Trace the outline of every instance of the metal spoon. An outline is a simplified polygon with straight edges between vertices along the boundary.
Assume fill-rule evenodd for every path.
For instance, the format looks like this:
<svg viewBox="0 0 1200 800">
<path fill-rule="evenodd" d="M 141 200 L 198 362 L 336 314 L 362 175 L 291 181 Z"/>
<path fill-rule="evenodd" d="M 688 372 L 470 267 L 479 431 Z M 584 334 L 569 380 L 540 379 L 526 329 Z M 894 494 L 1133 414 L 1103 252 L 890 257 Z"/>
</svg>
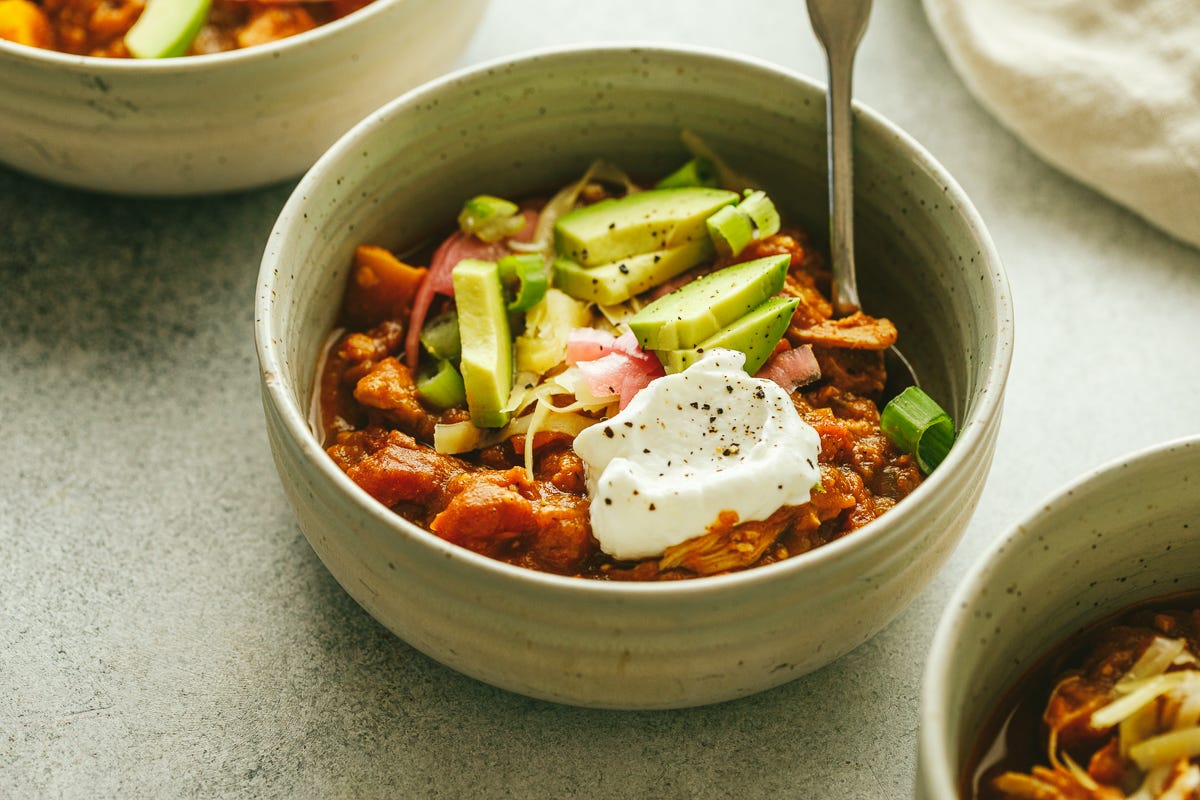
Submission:
<svg viewBox="0 0 1200 800">
<path fill-rule="evenodd" d="M 828 86 L 826 110 L 833 290 L 833 304 L 836 316 L 844 316 L 859 310 L 854 253 L 853 212 L 853 139 L 851 106 L 853 62 L 871 11 L 872 0 L 806 0 L 811 24 L 826 55 Z M 909 386 L 918 384 L 915 373 L 907 360 L 894 346 L 884 353 L 887 379 L 883 395 L 885 401 Z"/>
</svg>

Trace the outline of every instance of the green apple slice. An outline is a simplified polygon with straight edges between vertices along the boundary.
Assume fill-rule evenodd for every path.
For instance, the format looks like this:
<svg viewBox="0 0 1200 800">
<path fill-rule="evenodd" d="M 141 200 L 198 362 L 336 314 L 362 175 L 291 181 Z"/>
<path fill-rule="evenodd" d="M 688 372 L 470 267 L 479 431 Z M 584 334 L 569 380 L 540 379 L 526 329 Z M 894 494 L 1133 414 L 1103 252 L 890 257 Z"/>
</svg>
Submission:
<svg viewBox="0 0 1200 800">
<path fill-rule="evenodd" d="M 206 21 L 212 0 L 149 0 L 144 10 L 124 38 L 125 45 L 132 56 L 139 58 L 164 58 L 184 55 Z"/>
</svg>

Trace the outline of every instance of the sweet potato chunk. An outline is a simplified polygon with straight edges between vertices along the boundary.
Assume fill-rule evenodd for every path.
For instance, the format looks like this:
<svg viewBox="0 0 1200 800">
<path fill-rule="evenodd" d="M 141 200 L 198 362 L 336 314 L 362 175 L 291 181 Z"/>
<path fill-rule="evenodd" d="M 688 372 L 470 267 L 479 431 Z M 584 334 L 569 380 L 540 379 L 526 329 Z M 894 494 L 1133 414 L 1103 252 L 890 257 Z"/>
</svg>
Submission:
<svg viewBox="0 0 1200 800">
<path fill-rule="evenodd" d="M 47 16 L 40 6 L 28 0 L 0 0 L 0 38 L 29 46 L 49 49 L 55 47 L 55 38 L 53 29 Z"/>
<path fill-rule="evenodd" d="M 356 248 L 353 265 L 347 287 L 343 307 L 347 319 L 356 325 L 366 327 L 375 325 L 386 319 L 407 319 L 417 290 L 427 274 L 428 269 L 407 265 L 385 248 L 369 245 L 361 245 Z"/>
</svg>

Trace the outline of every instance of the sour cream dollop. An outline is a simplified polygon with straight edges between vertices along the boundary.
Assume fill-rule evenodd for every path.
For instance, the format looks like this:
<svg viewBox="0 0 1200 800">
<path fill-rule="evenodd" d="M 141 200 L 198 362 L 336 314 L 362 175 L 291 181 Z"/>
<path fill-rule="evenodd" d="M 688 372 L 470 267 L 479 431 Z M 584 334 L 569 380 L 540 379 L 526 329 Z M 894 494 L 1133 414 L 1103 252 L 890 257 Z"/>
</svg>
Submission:
<svg viewBox="0 0 1200 800">
<path fill-rule="evenodd" d="M 614 417 L 583 430 L 574 441 L 574 451 L 585 461 L 592 530 L 604 552 L 621 560 L 659 556 L 669 547 L 705 533 L 723 510 L 736 511 L 740 522 L 765 519 L 781 507 L 806 503 L 820 478 L 817 459 L 821 444 L 817 432 L 801 419 L 787 393 L 775 382 L 751 377 L 744 372 L 744 353 L 713 348 L 683 372 L 655 379 Z"/>
</svg>

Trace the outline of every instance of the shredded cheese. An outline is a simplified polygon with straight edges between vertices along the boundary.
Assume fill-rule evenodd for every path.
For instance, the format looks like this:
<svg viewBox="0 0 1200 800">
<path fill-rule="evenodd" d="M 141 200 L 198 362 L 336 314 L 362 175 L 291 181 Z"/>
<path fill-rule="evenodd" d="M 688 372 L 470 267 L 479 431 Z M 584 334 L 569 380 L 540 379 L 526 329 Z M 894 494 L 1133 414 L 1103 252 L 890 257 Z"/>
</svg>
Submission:
<svg viewBox="0 0 1200 800">
<path fill-rule="evenodd" d="M 1135 683 L 1128 684 L 1126 694 L 1094 712 L 1090 719 L 1091 727 L 1098 730 L 1104 729 L 1117 724 L 1160 696 L 1170 691 L 1191 678 L 1189 672 L 1175 672 L 1158 675 Z"/>
<path fill-rule="evenodd" d="M 1164 673 L 1186 649 L 1186 639 L 1169 639 L 1159 636 L 1155 636 L 1142 654 L 1126 674 L 1118 682 L 1114 688 L 1117 692 L 1123 694 L 1129 691 L 1127 687 L 1147 678 Z"/>
<path fill-rule="evenodd" d="M 1179 730 L 1200 725 L 1200 674 L 1198 674 L 1195 683 L 1189 686 L 1190 690 L 1183 699 L 1178 709 L 1173 728 Z"/>
<path fill-rule="evenodd" d="M 1130 757 L 1143 769 L 1147 770 L 1159 766 L 1171 764 L 1181 758 L 1186 759 L 1200 755 L 1200 726 L 1184 730 L 1174 731 L 1150 738 L 1138 743 L 1130 748 Z"/>
<path fill-rule="evenodd" d="M 1119 733 L 1119 751 L 1122 757 L 1128 757 L 1130 747 L 1154 735 L 1157 731 L 1157 709 L 1154 703 L 1149 703 L 1120 722 Z"/>
<path fill-rule="evenodd" d="M 516 251 L 541 253 L 548 262 L 554 255 L 554 227 L 559 217 L 573 209 L 580 194 L 590 181 L 597 180 L 612 184 L 621 184 L 627 193 L 639 192 L 639 187 L 633 183 L 625 172 L 609 162 L 598 160 L 591 164 L 580 179 L 557 192 L 546 204 L 541 211 L 532 241 L 528 243 L 510 242 L 509 246 Z"/>
<path fill-rule="evenodd" d="M 1099 789 L 1098 784 L 1092 778 L 1087 771 L 1082 768 L 1065 750 L 1062 754 L 1062 760 L 1065 764 L 1068 770 L 1079 784 L 1091 791 L 1095 791 Z"/>
</svg>

